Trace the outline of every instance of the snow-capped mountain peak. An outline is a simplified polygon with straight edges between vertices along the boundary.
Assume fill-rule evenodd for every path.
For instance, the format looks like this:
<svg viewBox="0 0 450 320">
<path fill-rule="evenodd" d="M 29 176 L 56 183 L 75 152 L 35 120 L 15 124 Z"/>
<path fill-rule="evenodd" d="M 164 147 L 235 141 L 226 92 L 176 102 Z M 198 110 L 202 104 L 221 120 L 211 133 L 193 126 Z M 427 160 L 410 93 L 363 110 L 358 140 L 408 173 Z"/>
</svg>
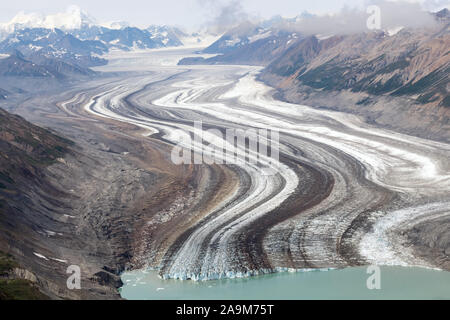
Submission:
<svg viewBox="0 0 450 320">
<path fill-rule="evenodd" d="M 81 10 L 78 6 L 71 6 L 65 11 L 67 12 L 45 15 L 37 13 L 30 13 L 20 12 L 9 22 L 0 24 L 0 29 L 4 32 L 10 33 L 19 30 L 27 28 L 43 28 L 52 29 L 56 28 L 64 30 L 71 30 L 78 29 L 84 26 L 90 26 L 96 24 L 95 19 L 85 12 Z"/>
</svg>

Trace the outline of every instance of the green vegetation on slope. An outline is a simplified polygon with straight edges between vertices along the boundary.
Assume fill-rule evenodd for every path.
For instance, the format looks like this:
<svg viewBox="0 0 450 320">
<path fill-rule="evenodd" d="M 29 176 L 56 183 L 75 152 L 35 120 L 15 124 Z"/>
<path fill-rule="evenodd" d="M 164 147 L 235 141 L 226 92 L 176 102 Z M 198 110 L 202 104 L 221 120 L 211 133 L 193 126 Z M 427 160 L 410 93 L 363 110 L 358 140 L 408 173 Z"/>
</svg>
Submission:
<svg viewBox="0 0 450 320">
<path fill-rule="evenodd" d="M 15 279 L 11 280 L 0 280 L 0 300 L 48 300 L 49 298 L 40 292 L 36 286 L 31 282 L 27 280 L 19 279 Z"/>
<path fill-rule="evenodd" d="M 0 251 L 0 277 L 8 275 L 8 273 L 18 266 L 18 265 L 14 260 L 12 256 L 8 254 L 6 254 Z"/>
<path fill-rule="evenodd" d="M 44 300 L 49 298 L 41 293 L 35 285 L 31 282 L 27 280 L 21 279 L 12 279 L 8 278 L 8 277 L 14 268 L 18 268 L 19 264 L 15 261 L 11 255 L 4 253 L 0 251 L 0 300 Z"/>
</svg>

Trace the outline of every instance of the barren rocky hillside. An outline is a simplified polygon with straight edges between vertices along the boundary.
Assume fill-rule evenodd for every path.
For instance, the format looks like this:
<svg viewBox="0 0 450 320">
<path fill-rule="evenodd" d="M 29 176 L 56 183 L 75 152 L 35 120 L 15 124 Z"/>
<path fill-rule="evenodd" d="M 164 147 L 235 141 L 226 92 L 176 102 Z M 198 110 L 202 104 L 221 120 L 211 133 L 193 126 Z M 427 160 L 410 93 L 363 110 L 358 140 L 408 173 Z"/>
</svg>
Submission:
<svg viewBox="0 0 450 320">
<path fill-rule="evenodd" d="M 375 95 L 388 94 L 395 96 L 410 95 L 419 102 L 424 104 L 431 103 L 439 106 L 450 107 L 450 102 L 447 89 L 450 66 L 450 39 L 449 26 L 437 31 L 431 30 L 418 34 L 411 30 L 400 31 L 397 35 L 390 37 L 383 33 L 360 34 L 351 36 L 336 36 L 320 41 L 315 37 L 311 37 L 290 48 L 281 58 L 277 59 L 268 66 L 266 71 L 286 79 L 284 84 L 293 83 L 306 85 L 316 89 L 331 90 L 349 90 L 353 92 L 364 92 Z"/>
<path fill-rule="evenodd" d="M 449 23 L 439 27 L 422 31 L 406 29 L 392 36 L 382 33 L 372 33 L 344 36 L 335 36 L 321 40 L 313 36 L 305 39 L 290 47 L 283 56 L 273 61 L 264 71 L 262 79 L 281 90 L 279 95 L 290 101 L 355 113 L 364 116 L 370 122 L 374 121 L 381 125 L 401 130 L 408 133 L 434 139 L 449 141 L 450 137 L 448 120 L 450 116 L 449 74 L 450 70 L 450 40 Z"/>
<path fill-rule="evenodd" d="M 110 247 L 103 248 L 98 244 L 102 235 L 96 232 L 111 232 L 106 218 L 97 217 L 97 222 L 79 222 L 75 215 L 80 201 L 87 205 L 86 200 L 80 200 L 80 193 L 74 193 L 73 189 L 78 182 L 72 181 L 72 185 L 65 182 L 77 176 L 81 179 L 94 179 L 89 171 L 97 168 L 91 159 L 83 157 L 71 141 L 61 138 L 47 130 L 33 125 L 22 118 L 0 109 L 0 254 L 6 253 L 14 263 L 14 268 L 8 265 L 4 269 L 0 279 L 3 294 L 10 293 L 2 298 L 39 298 L 45 297 L 36 288 L 50 298 L 92 298 L 96 297 L 113 298 L 118 297 L 114 287 L 120 286 L 121 282 L 114 274 L 108 273 L 113 269 L 101 270 L 109 259 L 115 259 L 113 254 L 109 253 Z M 66 287 L 66 268 L 72 264 L 78 265 L 84 270 L 83 290 L 69 291 Z M 86 258 L 80 259 L 84 254 Z"/>
</svg>

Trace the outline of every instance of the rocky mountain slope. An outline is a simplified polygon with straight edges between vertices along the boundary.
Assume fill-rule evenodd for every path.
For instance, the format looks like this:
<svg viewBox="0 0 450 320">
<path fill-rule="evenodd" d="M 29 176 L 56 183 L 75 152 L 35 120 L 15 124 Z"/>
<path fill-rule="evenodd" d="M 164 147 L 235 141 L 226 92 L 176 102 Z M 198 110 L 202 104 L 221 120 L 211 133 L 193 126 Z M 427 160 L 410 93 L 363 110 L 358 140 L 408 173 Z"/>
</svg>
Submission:
<svg viewBox="0 0 450 320">
<path fill-rule="evenodd" d="M 30 61 L 25 60 L 23 56 L 18 51 L 8 57 L 0 60 L 0 76 L 13 76 L 36 77 L 56 77 L 57 75 L 44 67 L 35 64 Z"/>
<path fill-rule="evenodd" d="M 240 48 L 245 46 L 255 41 L 255 40 L 265 38 L 270 35 L 270 30 L 267 30 L 260 26 L 254 24 L 250 22 L 244 22 L 239 25 L 235 27 L 228 31 L 212 44 L 202 51 L 210 54 L 219 53 L 224 54 Z"/>
<path fill-rule="evenodd" d="M 6 58 L 0 60 L 0 76 L 5 77 L 17 77 L 21 78 L 25 77 L 38 78 L 53 78 L 62 80 L 67 77 L 76 76 L 83 76 L 94 75 L 93 71 L 86 67 L 82 67 L 75 64 L 67 63 L 59 59 L 52 59 L 38 54 L 32 55 L 27 58 L 18 51 L 14 51 Z"/>
<path fill-rule="evenodd" d="M 449 25 L 446 21 L 435 28 L 424 30 L 413 30 L 405 29 L 390 37 L 383 32 L 331 37 L 322 41 L 313 36 L 301 41 L 290 48 L 280 57 L 271 62 L 264 71 L 261 78 L 280 90 L 280 96 L 286 100 L 355 113 L 381 125 L 404 131 L 408 133 L 435 139 L 449 141 L 450 96 L 448 75 L 450 71 L 450 33 Z"/>
<path fill-rule="evenodd" d="M 78 219 L 72 215 L 76 206 L 78 197 L 65 187 L 64 181 L 70 179 L 72 184 L 78 183 L 72 180 L 75 174 L 89 170 L 95 166 L 89 158 L 82 158 L 71 141 L 62 138 L 45 129 L 35 126 L 21 118 L 0 109 L 0 253 L 0 265 L 6 253 L 14 262 L 13 266 L 7 265 L 0 280 L 0 296 L 6 299 L 15 298 L 9 294 L 17 289 L 27 295 L 31 294 L 40 299 L 45 297 L 78 299 L 82 297 L 86 299 L 99 298 L 107 299 L 119 298 L 115 289 L 122 284 L 117 276 L 109 272 L 113 269 L 102 270 L 103 266 L 109 265 L 114 257 L 110 254 L 111 247 L 103 248 L 97 242 L 95 234 L 108 230 L 108 225 L 104 219 L 97 223 L 93 222 L 86 225 L 78 225 Z M 71 263 L 81 267 L 83 271 L 83 290 L 69 291 L 66 286 L 67 275 L 66 270 Z M 36 288 L 44 294 L 37 293 Z"/>
<path fill-rule="evenodd" d="M 395 96 L 409 95 L 415 97 L 417 101 L 424 104 L 431 103 L 441 106 L 450 107 L 450 102 L 447 89 L 448 81 L 447 77 L 450 70 L 450 57 L 448 49 L 450 44 L 450 30 L 448 25 L 441 29 L 426 31 L 419 33 L 412 30 L 404 30 L 392 37 L 387 36 L 383 33 L 375 33 L 350 36 L 336 36 L 320 41 L 315 37 L 311 37 L 290 48 L 282 57 L 272 62 L 265 71 L 267 72 L 316 89 L 331 90 L 349 90 L 353 92 L 364 92 L 375 95 L 387 94 Z"/>
<path fill-rule="evenodd" d="M 16 262 L 12 255 L 7 256 L 2 253 L 0 257 L 4 264 L 9 261 L 8 265 L 3 265 L 3 277 L 8 280 L 2 280 L 0 297 L 7 299 L 16 298 L 7 292 L 19 284 L 21 289 L 27 291 L 28 284 L 37 285 L 37 279 L 34 273 L 38 270 L 19 257 L 30 249 L 37 226 L 36 220 L 44 219 L 35 203 L 39 198 L 48 200 L 57 195 L 64 196 L 48 181 L 46 167 L 62 158 L 69 149 L 71 143 L 54 135 L 48 131 L 32 125 L 21 118 L 10 114 L 0 108 L 0 231 L 0 250 L 13 253 L 24 266 Z M 21 276 L 12 269 L 19 268 L 23 271 Z M 36 298 L 43 298 L 42 294 L 36 293 Z M 23 211 L 24 207 L 35 211 Z M 33 251 L 28 253 L 33 255 Z"/>
</svg>

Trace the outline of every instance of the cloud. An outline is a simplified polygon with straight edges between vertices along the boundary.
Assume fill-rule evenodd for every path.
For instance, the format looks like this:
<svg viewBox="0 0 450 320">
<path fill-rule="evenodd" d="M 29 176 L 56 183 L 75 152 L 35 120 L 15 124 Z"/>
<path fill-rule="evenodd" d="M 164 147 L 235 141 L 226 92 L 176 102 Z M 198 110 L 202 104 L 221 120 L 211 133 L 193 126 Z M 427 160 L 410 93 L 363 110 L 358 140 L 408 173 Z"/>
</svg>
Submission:
<svg viewBox="0 0 450 320">
<path fill-rule="evenodd" d="M 424 0 L 422 4 L 423 7 L 427 10 L 433 11 L 437 11 L 441 10 L 445 8 L 450 9 L 450 4 L 448 0 Z"/>
<path fill-rule="evenodd" d="M 381 11 L 381 23 L 383 29 L 388 29 L 398 27 L 400 26 L 414 28 L 433 26 L 436 22 L 432 15 L 427 11 L 425 11 L 419 3 L 411 3 L 400 1 L 396 2 L 384 1 L 376 1 L 373 3 L 380 7 Z"/>
<path fill-rule="evenodd" d="M 341 11 L 335 14 L 307 16 L 303 16 L 299 18 L 294 22 L 285 22 L 277 27 L 297 31 L 306 34 L 351 34 L 364 32 L 368 32 L 367 21 L 370 14 L 360 8 L 344 7 Z M 431 14 L 423 9 L 420 3 L 403 1 L 380 1 L 368 1 L 366 8 L 370 5 L 377 5 L 380 9 L 381 29 L 386 30 L 398 29 L 400 27 L 414 28 L 431 27 L 436 23 Z"/>
<path fill-rule="evenodd" d="M 249 19 L 249 15 L 245 11 L 240 1 L 238 0 L 234 0 L 225 2 L 218 0 L 198 0 L 200 5 L 209 9 L 213 18 L 206 22 L 206 26 L 214 33 L 222 33 L 230 28 L 235 26 Z"/>
</svg>

